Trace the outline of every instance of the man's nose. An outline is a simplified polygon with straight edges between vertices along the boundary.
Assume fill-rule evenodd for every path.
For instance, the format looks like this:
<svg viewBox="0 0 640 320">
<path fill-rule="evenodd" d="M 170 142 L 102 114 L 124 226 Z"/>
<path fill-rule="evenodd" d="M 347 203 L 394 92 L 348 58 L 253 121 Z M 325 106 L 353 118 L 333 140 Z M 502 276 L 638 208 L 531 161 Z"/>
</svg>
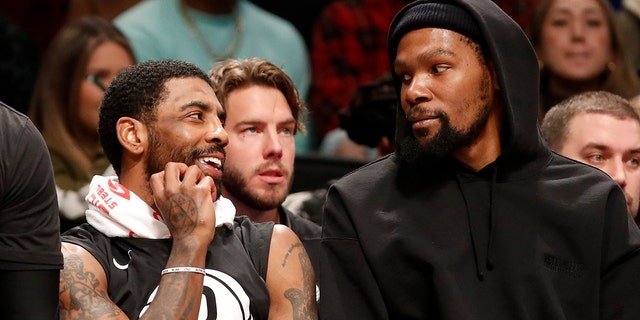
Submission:
<svg viewBox="0 0 640 320">
<path fill-rule="evenodd" d="M 220 121 L 212 122 L 209 127 L 207 131 L 205 139 L 211 143 L 215 143 L 223 147 L 227 145 L 229 140 L 228 139 L 228 135 L 226 131 Z"/>
<path fill-rule="evenodd" d="M 265 133 L 266 144 L 264 152 L 264 158 L 281 158 L 283 153 L 283 149 L 278 132 L 274 131 L 268 130 Z"/>
<path fill-rule="evenodd" d="M 626 187 L 627 175 L 624 163 L 623 161 L 613 161 L 610 167 L 608 174 L 612 177 L 614 181 L 624 189 L 625 185 Z"/>
</svg>

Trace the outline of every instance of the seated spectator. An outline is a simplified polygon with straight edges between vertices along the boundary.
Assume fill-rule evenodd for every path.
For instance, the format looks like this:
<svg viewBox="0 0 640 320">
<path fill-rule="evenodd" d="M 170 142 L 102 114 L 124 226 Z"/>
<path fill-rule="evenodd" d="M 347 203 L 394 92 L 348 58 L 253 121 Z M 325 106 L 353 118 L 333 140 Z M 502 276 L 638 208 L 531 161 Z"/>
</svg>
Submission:
<svg viewBox="0 0 640 320">
<path fill-rule="evenodd" d="M 365 162 L 371 161 L 395 151 L 395 115 L 397 107 L 397 101 L 391 77 L 388 73 L 373 81 L 359 86 L 351 100 L 348 109 L 340 111 L 340 128 L 331 130 L 324 138 L 320 146 L 320 153 L 323 155 Z"/>
<path fill-rule="evenodd" d="M 59 275 L 62 267 L 62 258 L 58 214 L 53 173 L 51 162 L 44 140 L 27 116 L 0 102 L 0 319 L 7 320 L 35 319 L 40 320 L 57 319 Z"/>
<path fill-rule="evenodd" d="M 563 101 L 548 111 L 541 125 L 543 135 L 551 149 L 565 156 L 601 169 L 614 179 L 624 191 L 629 212 L 637 220 L 640 192 L 640 116 L 627 100 L 614 94 L 603 91 L 581 93 Z"/>
<path fill-rule="evenodd" d="M 51 154 L 54 170 L 61 216 L 61 227 L 63 231 L 83 221 L 86 204 L 84 200 L 92 177 L 109 169 L 109 163 L 104 154 L 100 145 L 97 130 L 99 108 L 105 89 L 120 70 L 134 63 L 134 56 L 124 36 L 107 20 L 97 17 L 85 17 L 74 21 L 60 31 L 53 41 L 43 61 L 42 67 L 38 75 L 31 105 L 30 117 L 43 135 Z"/>
<path fill-rule="evenodd" d="M 540 105 L 539 120 L 541 120 L 550 107 L 578 93 L 589 91 L 608 91 L 628 99 L 640 93 L 640 81 L 627 56 L 620 30 L 617 25 L 614 11 L 607 0 L 583 0 L 579 1 L 563 0 L 539 0 L 529 26 L 528 34 L 538 56 L 541 73 L 540 86 Z"/>
</svg>

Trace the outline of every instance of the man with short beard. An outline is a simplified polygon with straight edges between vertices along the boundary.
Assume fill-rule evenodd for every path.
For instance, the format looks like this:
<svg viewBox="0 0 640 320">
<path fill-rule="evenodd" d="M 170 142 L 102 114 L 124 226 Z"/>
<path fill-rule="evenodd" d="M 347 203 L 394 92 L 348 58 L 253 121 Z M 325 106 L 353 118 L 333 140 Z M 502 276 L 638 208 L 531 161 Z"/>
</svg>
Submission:
<svg viewBox="0 0 640 320">
<path fill-rule="evenodd" d="M 640 268 L 640 232 L 627 212 L 624 193 L 604 172 L 550 152 L 540 135 L 537 120 L 539 70 L 535 52 L 519 26 L 490 0 L 418 0 L 398 12 L 389 29 L 388 44 L 390 65 L 400 106 L 396 121 L 397 152 L 360 168 L 334 183 L 327 195 L 323 219 L 320 307 L 321 319 L 427 319 L 456 320 L 486 319 L 636 319 L 640 313 L 638 275 Z"/>
<path fill-rule="evenodd" d="M 222 123 L 224 112 L 215 95 L 209 77 L 192 63 L 167 60 L 145 62 L 124 69 L 113 81 L 105 93 L 100 110 L 99 135 L 104 150 L 118 177 L 94 176 L 88 196 L 87 223 L 66 232 L 62 238 L 64 269 L 60 274 L 60 319 L 317 319 L 314 271 L 298 237 L 288 227 L 272 223 L 253 223 L 245 217 L 235 217 L 235 209 L 229 200 L 221 197 L 221 181 L 228 137 Z"/>
<path fill-rule="evenodd" d="M 270 221 L 288 226 L 296 233 L 303 243 L 315 269 L 319 268 L 319 244 L 321 233 L 321 227 L 309 220 L 294 214 L 282 206 L 290 190 L 294 172 L 295 146 L 294 135 L 305 128 L 301 118 L 306 110 L 292 81 L 283 70 L 268 61 L 256 58 L 241 60 L 231 59 L 218 63 L 210 73 L 215 92 L 225 112 L 225 121 L 224 125 L 229 137 L 229 143 L 226 147 L 227 160 L 222 181 L 223 195 L 231 200 L 237 209 L 236 214 L 248 216 L 251 220 L 259 222 Z"/>
</svg>

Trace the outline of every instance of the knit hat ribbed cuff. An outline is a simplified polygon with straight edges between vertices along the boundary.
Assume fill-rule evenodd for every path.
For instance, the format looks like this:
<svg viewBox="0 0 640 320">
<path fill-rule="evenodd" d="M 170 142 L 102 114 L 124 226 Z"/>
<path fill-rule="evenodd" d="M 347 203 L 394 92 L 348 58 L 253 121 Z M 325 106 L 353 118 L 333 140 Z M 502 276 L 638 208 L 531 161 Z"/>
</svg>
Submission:
<svg viewBox="0 0 640 320">
<path fill-rule="evenodd" d="M 482 46 L 483 42 L 483 37 L 478 24 L 472 16 L 466 11 L 458 6 L 446 3 L 422 3 L 408 9 L 402 16 L 393 18 L 399 21 L 395 24 L 395 28 L 390 30 L 389 35 L 390 53 L 394 56 L 400 39 L 407 33 L 414 30 L 425 28 L 439 28 L 454 31 L 463 35 L 471 39 Z"/>
</svg>

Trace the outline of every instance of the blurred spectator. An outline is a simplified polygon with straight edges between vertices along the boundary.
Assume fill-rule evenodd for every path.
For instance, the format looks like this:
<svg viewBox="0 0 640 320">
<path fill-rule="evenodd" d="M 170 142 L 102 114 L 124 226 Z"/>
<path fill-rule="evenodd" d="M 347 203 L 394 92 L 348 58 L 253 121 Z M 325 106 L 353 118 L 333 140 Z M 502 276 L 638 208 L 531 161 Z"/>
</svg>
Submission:
<svg viewBox="0 0 640 320">
<path fill-rule="evenodd" d="M 541 102 L 539 115 L 541 120 L 550 107 L 571 96 L 582 92 L 603 90 L 608 91 L 628 99 L 640 93 L 640 82 L 628 59 L 621 34 L 616 23 L 615 14 L 608 0 L 540 0 L 533 15 L 529 28 L 529 35 L 538 55 L 541 72 Z"/>
<path fill-rule="evenodd" d="M 99 17 L 84 17 L 74 21 L 60 31 L 53 41 L 43 61 L 34 92 L 29 116 L 43 135 L 51 154 L 58 191 L 58 199 L 61 216 L 61 228 L 64 230 L 84 220 L 86 205 L 84 198 L 88 190 L 88 185 L 93 175 L 104 174 L 109 167 L 109 163 L 102 150 L 97 131 L 99 108 L 105 89 L 120 70 L 134 63 L 134 56 L 124 36 L 108 21 Z"/>
<path fill-rule="evenodd" d="M 333 130 L 326 136 L 320 151 L 321 155 L 328 156 L 336 160 L 346 159 L 354 161 L 353 169 L 355 169 L 358 161 L 363 165 L 367 162 L 377 159 L 395 151 L 395 131 L 396 111 L 398 102 L 391 76 L 388 73 L 374 81 L 359 86 L 350 103 L 348 109 L 341 112 L 340 117 L 341 127 Z M 296 192 L 289 195 L 283 205 L 294 213 L 306 217 L 319 224 L 321 223 L 322 209 L 328 187 L 335 179 L 331 179 L 321 188 Z M 296 161 L 296 173 L 302 172 L 300 167 Z M 336 165 L 345 165 L 345 163 L 336 162 Z M 320 166 L 317 170 L 323 170 Z"/>
<path fill-rule="evenodd" d="M 12 24 L 0 15 L 0 41 L 3 45 L 0 51 L 0 100 L 12 106 L 18 111 L 24 114 L 28 113 L 29 105 L 38 70 L 40 65 L 40 49 L 34 39 L 27 33 L 20 28 Z"/>
<path fill-rule="evenodd" d="M 388 73 L 374 81 L 359 86 L 351 100 L 348 109 L 340 111 L 340 128 L 333 129 L 325 137 L 320 147 L 320 154 L 341 158 L 346 158 L 366 162 L 374 160 L 395 150 L 395 117 L 397 106 L 397 99 L 391 77 Z"/>
<path fill-rule="evenodd" d="M 313 122 L 317 131 L 319 141 L 331 130 L 339 127 L 339 111 L 346 109 L 358 86 L 374 80 L 388 71 L 389 62 L 387 52 L 387 32 L 391 21 L 398 10 L 411 1 L 403 0 L 335 0 L 326 6 L 320 15 L 313 29 L 311 52 L 313 72 L 312 86 L 309 97 L 309 103 Z"/>
<path fill-rule="evenodd" d="M 363 85 L 359 87 L 351 101 L 348 109 L 340 116 L 341 120 L 341 127 L 347 132 L 349 139 L 361 145 L 376 149 L 376 159 L 395 151 L 395 120 L 398 102 L 391 75 L 387 73 L 382 77 L 372 82 Z"/>
<path fill-rule="evenodd" d="M 310 81 L 310 65 L 308 51 L 302 37 L 292 24 L 246 0 L 146 0 L 134 6 L 117 17 L 114 22 L 129 40 L 139 61 L 166 59 L 178 59 L 194 63 L 205 71 L 209 71 L 218 61 L 228 58 L 244 58 L 259 57 L 272 62 L 283 69 L 292 79 L 297 87 L 301 97 L 306 98 Z M 296 152 L 307 152 L 313 148 L 309 135 L 296 135 Z"/>
<path fill-rule="evenodd" d="M 629 57 L 633 65 L 640 76 L 640 0 L 624 0 L 622 3 L 622 7 L 618 14 L 618 20 L 620 24 L 622 33 L 624 37 L 624 45 L 627 51 Z"/>
</svg>

